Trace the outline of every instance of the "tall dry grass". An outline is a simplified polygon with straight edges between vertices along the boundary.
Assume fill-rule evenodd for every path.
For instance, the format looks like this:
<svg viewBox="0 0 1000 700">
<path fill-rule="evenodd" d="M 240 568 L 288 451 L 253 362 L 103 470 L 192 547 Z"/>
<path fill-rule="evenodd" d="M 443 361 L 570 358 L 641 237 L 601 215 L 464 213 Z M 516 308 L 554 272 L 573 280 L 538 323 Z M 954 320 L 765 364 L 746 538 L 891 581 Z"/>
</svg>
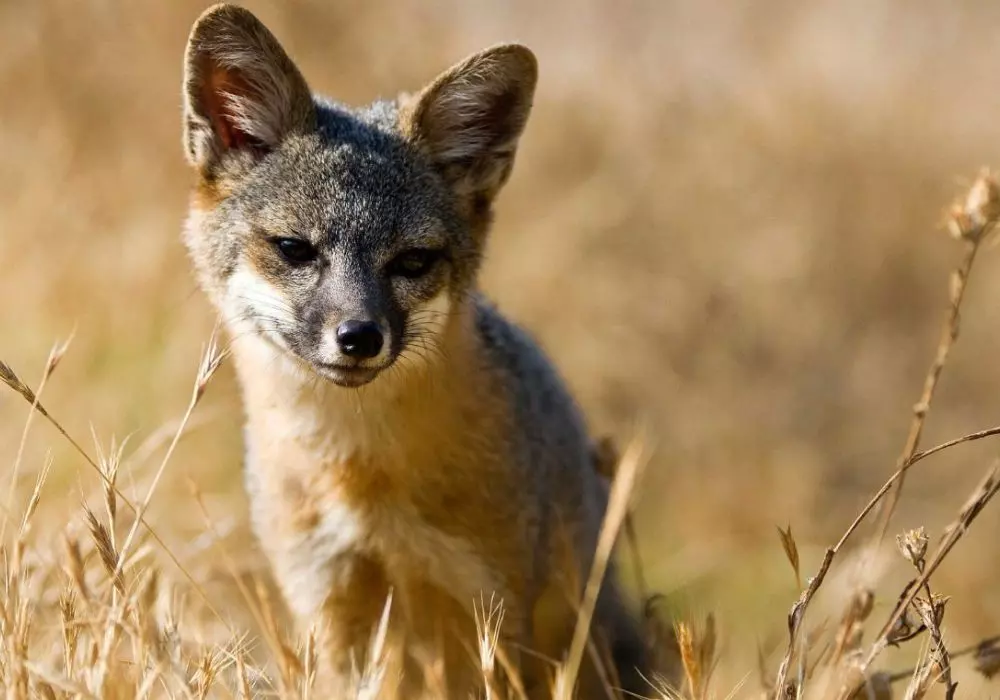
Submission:
<svg viewBox="0 0 1000 700">
<path fill-rule="evenodd" d="M 772 675 L 788 646 L 783 611 L 801 591 L 775 543 L 774 525 L 792 526 L 803 583 L 888 474 L 913 417 L 906 414 L 940 333 L 941 283 L 963 254 L 933 228 L 959 174 L 1000 159 L 1000 92 L 995 91 L 1000 9 L 993 2 L 884 0 L 731 2 L 369 3 L 304 1 L 248 4 L 274 28 L 317 89 L 354 103 L 415 86 L 469 51 L 501 39 L 523 40 L 538 52 L 543 70 L 537 103 L 513 179 L 502 197 L 483 285 L 537 335 L 563 370 L 597 431 L 625 441 L 640 420 L 653 438 L 633 521 L 646 583 L 686 620 L 715 619 L 690 628 L 691 659 L 704 657 L 701 636 L 713 639 L 712 693 L 756 690 L 758 644 Z M 189 24 L 206 3 L 45 2 L 0 5 L 0 299 L 0 356 L 37 390 L 52 339 L 74 338 L 40 395 L 97 465 L 118 458 L 115 487 L 140 509 L 183 417 L 197 351 L 215 323 L 190 276 L 178 237 L 188 181 L 179 148 L 179 60 Z M 275 592 L 262 580 L 273 614 L 254 606 L 263 569 L 247 529 L 239 471 L 239 407 L 230 372 L 223 365 L 178 442 L 143 515 L 164 547 L 140 528 L 125 552 L 161 567 L 155 596 L 186 667 L 215 652 L 252 676 L 266 661 L 293 657 L 261 630 L 285 630 Z M 32 519 L 20 577 L 39 611 L 58 604 L 57 572 L 80 560 L 88 586 L 108 586 L 82 500 L 109 532 L 105 484 L 78 452 L 37 416 L 25 431 L 26 403 L 0 392 L 0 463 L 20 466 L 0 488 L 11 543 L 44 465 L 51 464 Z M 948 526 L 994 452 L 987 440 L 945 451 L 908 476 L 883 547 L 839 551 L 809 616 L 838 622 L 861 585 L 899 592 L 910 579 L 894 552 L 892 535 L 926 525 L 930 533 Z M 920 443 L 930 445 L 997 423 L 997 284 L 986 244 L 963 302 L 962 340 L 952 350 Z M 951 595 L 943 634 L 947 649 L 961 651 L 1000 629 L 995 511 L 987 510 L 934 574 L 932 592 Z M 976 676 L 971 656 L 952 654 L 961 696 L 996 692 Z M 880 655 L 889 676 L 914 664 L 913 644 Z M 119 500 L 115 553 L 135 517 Z M 893 597 L 879 594 L 869 624 L 888 619 Z M 861 524 L 860 544 L 881 531 L 879 519 Z M 244 630 L 260 642 L 233 648 Z"/>
<path fill-rule="evenodd" d="M 95 437 L 95 459 L 41 403 L 41 392 L 67 352 L 69 341 L 51 349 L 38 390 L 33 390 L 7 364 L 0 362 L 0 380 L 31 406 L 12 469 L 0 540 L 5 562 L 0 605 L 0 676 L 9 697 L 145 697 L 161 693 L 204 698 L 218 694 L 309 698 L 323 660 L 312 630 L 294 647 L 260 577 L 252 594 L 225 547 L 217 543 L 219 554 L 259 632 L 236 627 L 212 605 L 204 588 L 144 518 L 173 453 L 227 352 L 219 349 L 213 334 L 199 366 L 187 407 L 141 502 L 134 503 L 116 486 L 126 443 L 113 439 L 105 451 Z M 963 650 L 951 653 L 942 626 L 950 597 L 931 590 L 930 579 L 1000 489 L 1000 458 L 996 459 L 931 553 L 924 527 L 897 536 L 898 550 L 917 572 L 900 593 L 890 615 L 869 644 L 863 640 L 876 600 L 885 593 L 870 583 L 856 583 L 838 626 L 805 625 L 807 612 L 848 540 L 877 506 L 881 508 L 880 526 L 854 568 L 870 566 L 898 508 L 906 474 L 918 462 L 960 445 L 1000 435 L 1000 425 L 958 437 L 919 451 L 921 435 L 950 352 L 959 335 L 958 320 L 976 255 L 1000 221 L 1000 183 L 985 171 L 949 213 L 948 227 L 966 252 L 950 279 L 948 314 L 896 471 L 854 519 L 836 544 L 827 549 L 818 571 L 803 584 L 798 546 L 790 527 L 778 534 L 801 594 L 788 615 L 789 644 L 772 679 L 761 656 L 757 692 L 767 698 L 893 698 L 893 682 L 905 682 L 904 699 L 922 699 L 936 682 L 948 700 L 958 689 L 952 659 L 973 654 L 977 672 L 987 679 L 1000 671 L 1000 640 L 995 635 Z M 86 503 L 81 508 L 89 535 L 85 549 L 71 522 L 66 526 L 62 556 L 57 558 L 29 535 L 52 461 L 46 459 L 9 541 L 5 536 L 14 519 L 13 496 L 24 448 L 36 413 L 48 421 L 96 473 L 102 485 L 104 518 Z M 555 660 L 550 693 L 555 700 L 571 700 L 576 694 L 578 673 L 584 654 L 595 650 L 588 632 L 601 582 L 624 524 L 631 521 L 630 504 L 640 471 L 641 456 L 632 449 L 619 461 L 605 442 L 600 462 L 613 484 L 592 570 L 582 594 L 576 631 L 563 659 Z M 664 667 L 649 677 L 649 697 L 702 699 L 710 696 L 710 679 L 719 661 L 715 620 L 710 614 L 702 630 L 683 620 L 665 634 L 649 598 L 646 602 L 648 638 L 654 657 L 677 654 L 683 674 L 682 684 Z M 486 698 L 526 698 L 523 687 L 506 663 L 499 643 L 504 603 L 491 598 L 488 611 L 484 602 L 476 640 Z M 206 640 L 205 623 L 179 614 L 175 605 L 161 603 L 159 569 L 148 561 L 150 549 L 138 547 L 140 530 L 159 546 L 215 619 L 217 641 Z M 368 665 L 359 670 L 351 688 L 336 688 L 338 698 L 394 698 L 397 674 L 383 650 L 392 594 L 373 636 Z M 926 646 L 912 671 L 889 673 L 875 666 L 886 648 L 923 638 Z M 207 535 L 218 538 L 195 484 L 191 498 L 205 516 Z M 266 648 L 255 665 L 246 661 L 258 641 Z M 602 681 L 609 698 L 620 697 L 606 671 Z M 133 515 L 127 528 L 118 518 L 120 503 Z M 638 542 L 628 539 L 637 558 Z M 742 681 L 729 696 L 742 691 Z"/>
</svg>

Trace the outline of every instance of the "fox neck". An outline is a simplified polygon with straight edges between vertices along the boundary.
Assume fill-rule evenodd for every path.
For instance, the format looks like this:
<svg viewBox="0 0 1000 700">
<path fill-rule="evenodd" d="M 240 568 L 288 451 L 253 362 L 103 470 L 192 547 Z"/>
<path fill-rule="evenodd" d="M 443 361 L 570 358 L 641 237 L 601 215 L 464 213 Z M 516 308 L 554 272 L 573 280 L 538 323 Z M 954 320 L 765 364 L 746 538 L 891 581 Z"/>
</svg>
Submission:
<svg viewBox="0 0 1000 700">
<path fill-rule="evenodd" d="M 310 453 L 323 462 L 342 462 L 357 459 L 374 459 L 390 465 L 395 455 L 413 456 L 416 451 L 433 452 L 436 438 L 454 434 L 464 398 L 476 392 L 475 349 L 471 301 L 455 306 L 439 337 L 440 352 L 422 353 L 420 357 L 404 357 L 370 383 L 357 389 L 342 388 L 320 377 L 300 361 L 257 334 L 233 331 L 233 353 L 247 416 L 247 438 L 251 452 L 265 459 L 287 453 L 290 447 Z"/>
</svg>

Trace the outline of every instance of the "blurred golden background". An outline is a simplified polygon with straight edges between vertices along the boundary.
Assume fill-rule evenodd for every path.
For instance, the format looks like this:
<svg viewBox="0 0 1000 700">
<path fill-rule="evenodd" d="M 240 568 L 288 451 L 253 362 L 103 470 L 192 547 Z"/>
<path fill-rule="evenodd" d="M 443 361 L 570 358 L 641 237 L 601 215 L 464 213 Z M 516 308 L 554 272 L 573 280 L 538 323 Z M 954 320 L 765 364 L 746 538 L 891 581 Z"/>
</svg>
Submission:
<svg viewBox="0 0 1000 700">
<path fill-rule="evenodd" d="M 948 275 L 962 251 L 940 228 L 942 210 L 983 164 L 1000 166 L 1000 2 L 964 0 L 699 1 L 677 0 L 510 2 L 312 0 L 301 2 L 246 2 L 274 31 L 317 91 L 354 105 L 418 87 L 464 55 L 499 40 L 519 40 L 536 50 L 542 70 L 537 99 L 512 179 L 500 200 L 482 284 L 506 312 L 538 336 L 575 390 L 596 432 L 626 441 L 640 423 L 648 426 L 656 448 L 641 489 L 636 521 L 649 580 L 690 614 L 716 611 L 725 642 L 724 689 L 756 670 L 756 646 L 785 644 L 785 615 L 797 592 L 774 527 L 792 525 L 807 574 L 894 467 L 946 310 Z M 76 333 L 42 401 L 86 445 L 132 435 L 128 450 L 146 450 L 121 479 L 127 492 L 149 480 L 164 446 L 154 438 L 182 414 L 214 318 L 195 285 L 179 237 L 190 179 L 180 148 L 181 58 L 190 25 L 207 2 L 44 1 L 0 4 L 0 356 L 35 385 L 51 344 Z M 228 367 L 212 385 L 153 502 L 149 518 L 169 541 L 196 545 L 206 527 L 187 485 L 196 481 L 217 524 L 250 559 L 240 469 L 240 405 Z M 1000 422 L 1000 256 L 987 247 L 972 278 L 962 330 L 928 423 L 924 446 Z M 951 595 L 945 634 L 959 647 L 1000 630 L 1000 513 L 988 511 L 935 577 L 937 591 Z M 921 464 L 909 479 L 893 532 L 923 523 L 935 537 L 954 516 L 996 451 L 996 444 L 975 443 Z M 27 493 L 48 449 L 55 459 L 41 511 L 55 530 L 98 481 L 48 426 L 38 423 L 30 436 L 19 494 Z M 13 392 L 0 391 L 0 464 L 13 464 L 28 407 Z M 961 674 L 964 693 L 997 693 L 997 687 Z M 906 578 L 904 562 L 895 555 L 889 577 Z M 876 615 L 887 615 L 895 595 L 879 598 Z"/>
</svg>

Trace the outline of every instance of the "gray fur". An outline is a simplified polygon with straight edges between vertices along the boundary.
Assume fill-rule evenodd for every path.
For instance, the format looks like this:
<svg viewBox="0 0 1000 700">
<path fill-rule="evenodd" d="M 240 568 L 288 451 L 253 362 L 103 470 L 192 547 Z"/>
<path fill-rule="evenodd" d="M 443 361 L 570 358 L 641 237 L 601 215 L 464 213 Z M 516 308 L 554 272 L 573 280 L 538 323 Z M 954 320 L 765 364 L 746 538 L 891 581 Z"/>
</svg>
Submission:
<svg viewBox="0 0 1000 700">
<path fill-rule="evenodd" d="M 393 103 L 379 103 L 357 112 L 325 100 L 316 100 L 317 128 L 313 133 L 290 136 L 248 168 L 238 159 L 220 177 L 239 181 L 232 194 L 210 214 L 207 224 L 217 231 L 209 265 L 212 270 L 228 272 L 251 237 L 297 236 L 310 240 L 322 255 L 318 267 L 304 271 L 284 270 L 275 259 L 276 274 L 284 274 L 283 288 L 300 324 L 280 327 L 286 341 L 309 361 L 311 348 L 330 314 L 354 318 L 387 319 L 395 355 L 402 351 L 408 311 L 446 286 L 456 294 L 465 294 L 470 287 L 482 252 L 476 238 L 469 236 L 445 185 L 428 164 L 426 157 L 394 130 L 397 108 Z M 440 269 L 423 281 L 391 281 L 383 271 L 393 257 L 410 248 L 442 247 L 446 251 Z"/>
</svg>

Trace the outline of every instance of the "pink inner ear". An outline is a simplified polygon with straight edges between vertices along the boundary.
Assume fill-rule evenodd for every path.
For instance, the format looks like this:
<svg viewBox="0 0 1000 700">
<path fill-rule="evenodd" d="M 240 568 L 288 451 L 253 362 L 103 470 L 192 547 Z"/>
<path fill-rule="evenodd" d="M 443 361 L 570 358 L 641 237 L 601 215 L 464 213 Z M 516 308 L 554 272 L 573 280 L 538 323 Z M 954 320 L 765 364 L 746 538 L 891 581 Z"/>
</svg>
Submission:
<svg viewBox="0 0 1000 700">
<path fill-rule="evenodd" d="M 242 148 L 250 143 L 250 137 L 237 127 L 237 122 L 232 113 L 232 107 L 229 103 L 229 95 L 246 95 L 249 91 L 245 81 L 236 73 L 216 64 L 211 66 L 207 72 L 207 78 L 204 83 L 202 98 L 205 112 L 210 116 L 212 127 L 226 149 Z"/>
</svg>

